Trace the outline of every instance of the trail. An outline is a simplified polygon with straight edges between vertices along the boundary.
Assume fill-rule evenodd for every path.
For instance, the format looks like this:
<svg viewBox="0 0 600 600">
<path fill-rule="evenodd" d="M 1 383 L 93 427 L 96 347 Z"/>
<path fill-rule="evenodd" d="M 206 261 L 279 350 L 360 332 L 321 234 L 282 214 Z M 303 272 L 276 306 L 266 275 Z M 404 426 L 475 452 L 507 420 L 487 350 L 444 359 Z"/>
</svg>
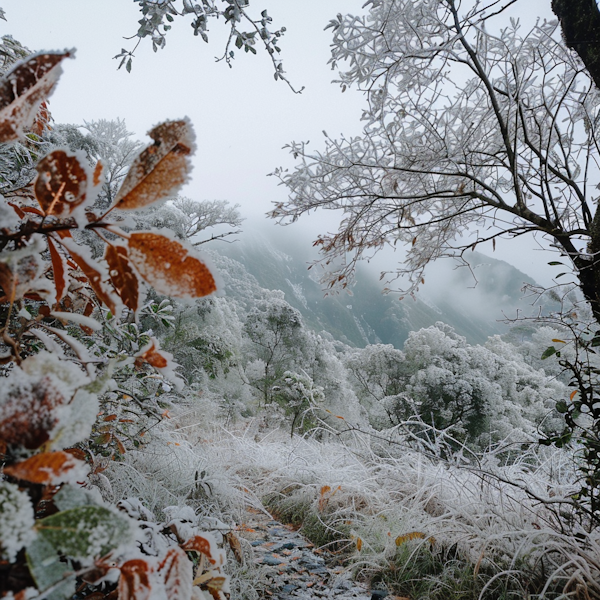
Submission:
<svg viewBox="0 0 600 600">
<path fill-rule="evenodd" d="M 248 520 L 239 535 L 251 544 L 254 566 L 259 570 L 262 587 L 260 591 L 262 597 L 271 600 L 319 600 L 323 598 L 331 598 L 337 600 L 370 600 L 372 596 L 371 592 L 352 581 L 348 573 L 342 568 L 329 568 L 312 544 L 291 528 L 273 519 L 266 514 L 253 511 L 248 514 Z"/>
</svg>

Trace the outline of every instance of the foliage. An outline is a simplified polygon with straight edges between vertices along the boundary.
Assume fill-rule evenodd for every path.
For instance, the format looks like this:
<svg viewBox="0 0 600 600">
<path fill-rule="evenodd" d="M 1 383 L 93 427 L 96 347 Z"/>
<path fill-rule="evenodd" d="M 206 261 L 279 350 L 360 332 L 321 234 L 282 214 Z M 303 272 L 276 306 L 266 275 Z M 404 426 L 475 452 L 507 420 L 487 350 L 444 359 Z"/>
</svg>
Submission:
<svg viewBox="0 0 600 600">
<path fill-rule="evenodd" d="M 214 275 L 191 247 L 177 240 L 166 230 L 126 232 L 118 227 L 113 211 L 133 211 L 172 195 L 186 179 L 194 137 L 188 120 L 162 122 L 149 133 L 155 143 L 137 154 L 126 174 L 120 171 L 136 145 L 127 144 L 127 134 L 119 122 L 112 132 L 113 146 L 125 148 L 120 165 L 111 165 L 111 177 L 105 195 L 121 180 L 110 207 L 99 207 L 96 201 L 103 188 L 102 144 L 95 137 L 87 153 L 45 142 L 46 155 L 29 153 L 37 175 L 2 201 L 3 226 L 0 230 L 1 344 L 4 381 L 0 395 L 0 449 L 4 465 L 0 491 L 2 572 L 0 592 L 30 597 L 70 598 L 81 581 L 104 596 L 117 586 L 119 597 L 139 598 L 162 592 L 171 597 L 191 597 L 193 585 L 219 598 L 227 591 L 227 579 L 221 571 L 225 556 L 210 535 L 192 527 L 186 534 L 165 534 L 158 524 L 151 539 L 141 532 L 132 513 L 105 502 L 98 494 L 82 488 L 103 470 L 93 451 L 114 457 L 127 453 L 122 438 L 138 443 L 147 419 L 164 417 L 155 413 L 157 388 L 147 383 L 152 371 L 178 385 L 171 354 L 162 351 L 157 339 L 137 327 L 136 318 L 145 311 L 142 281 L 179 298 L 201 297 L 216 290 Z M 7 156 L 20 152 L 17 140 L 28 139 L 32 126 L 43 137 L 48 116 L 44 102 L 59 78 L 61 61 L 73 53 L 37 53 L 15 63 L 0 80 L 0 141 Z M 102 262 L 73 234 L 85 230 L 97 235 L 105 249 Z M 5 162 L 5 181 L 14 181 L 15 163 Z M 196 569 L 186 552 L 203 557 Z M 15 45 L 5 39 L 6 57 Z M 135 435 L 128 435 L 129 423 L 139 429 Z M 96 128 L 110 134 L 110 125 Z M 128 381 L 126 395 L 119 382 Z M 150 399 L 136 397 L 151 391 Z"/>
<path fill-rule="evenodd" d="M 592 198 L 598 171 L 590 166 L 597 161 L 597 108 L 600 97 L 578 59 L 562 46 L 556 23 L 541 22 L 523 35 L 515 19 L 505 28 L 493 27 L 503 10 L 492 10 L 493 2 L 471 5 L 449 0 L 385 0 L 369 3 L 365 16 L 340 15 L 328 24 L 333 33 L 331 65 L 334 69 L 348 63 L 338 80 L 343 89 L 354 85 L 367 93 L 369 103 L 363 114 L 364 133 L 354 138 L 326 138 L 324 151 L 311 152 L 305 143 L 291 143 L 290 152 L 301 162 L 292 172 L 274 171 L 290 191 L 289 201 L 277 204 L 271 216 L 288 223 L 317 208 L 335 209 L 343 213 L 338 232 L 317 238 L 326 267 L 324 283 L 345 286 L 350 282 L 356 262 L 386 246 L 406 248 L 405 260 L 390 276 L 408 276 L 401 284 L 410 293 L 422 285 L 426 265 L 443 256 L 461 257 L 466 250 L 494 238 L 537 233 L 545 235 L 571 263 L 584 296 L 598 316 L 595 251 L 596 211 Z"/>
<path fill-rule="evenodd" d="M 286 30 L 284 26 L 274 32 L 270 30 L 272 19 L 264 9 L 259 16 L 253 16 L 250 10 L 250 0 L 205 0 L 201 3 L 194 3 L 189 0 L 168 0 L 157 2 L 153 0 L 133 0 L 139 4 L 142 17 L 139 21 L 139 28 L 135 35 L 138 39 L 136 46 L 131 52 L 123 48 L 115 58 L 120 59 L 119 68 L 123 66 L 130 72 L 134 53 L 141 40 L 147 37 L 151 38 L 154 52 L 165 47 L 167 34 L 174 19 L 191 15 L 191 24 L 195 36 L 199 36 L 208 43 L 208 29 L 210 21 L 222 19 L 229 28 L 229 34 L 222 57 L 217 60 L 224 60 L 231 67 L 236 51 L 233 47 L 246 53 L 257 54 L 256 45 L 262 45 L 272 61 L 275 80 L 285 81 L 291 89 L 295 91 L 285 75 L 281 61 L 276 57 L 280 52 L 281 38 Z"/>
</svg>

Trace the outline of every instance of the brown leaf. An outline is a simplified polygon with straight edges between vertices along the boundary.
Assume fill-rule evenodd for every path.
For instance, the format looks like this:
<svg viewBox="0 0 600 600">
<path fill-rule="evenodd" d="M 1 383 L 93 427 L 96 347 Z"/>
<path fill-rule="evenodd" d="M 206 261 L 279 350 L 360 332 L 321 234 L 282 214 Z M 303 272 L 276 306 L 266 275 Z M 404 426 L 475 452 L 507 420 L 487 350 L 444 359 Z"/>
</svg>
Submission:
<svg viewBox="0 0 600 600">
<path fill-rule="evenodd" d="M 33 449 L 38 448 L 49 439 L 49 434 L 58 422 L 57 408 L 68 401 L 56 387 L 47 375 L 36 381 L 31 382 L 17 391 L 11 392 L 0 407 L 0 438 L 8 444 Z"/>
<path fill-rule="evenodd" d="M 178 298 L 193 298 L 205 296 L 215 292 L 217 288 L 214 277 L 206 265 L 198 258 L 192 255 L 193 250 L 185 247 L 179 242 L 157 233 L 149 232 L 135 232 L 130 234 L 129 243 L 129 259 L 141 276 L 159 293 Z"/>
<path fill-rule="evenodd" d="M 159 566 L 159 574 L 162 575 L 164 581 L 166 596 L 169 600 L 190 600 L 192 593 L 192 587 L 193 573 L 192 564 L 183 550 L 178 547 L 172 547 L 167 553 L 164 559 Z"/>
<path fill-rule="evenodd" d="M 31 127 L 37 115 L 40 104 L 50 96 L 62 70 L 60 63 L 65 58 L 73 56 L 73 50 L 63 52 L 46 52 L 33 55 L 15 64 L 12 69 L 0 79 L 0 142 L 4 143 L 17 140 L 23 135 L 23 130 Z"/>
<path fill-rule="evenodd" d="M 174 196 L 182 185 L 187 181 L 187 175 L 191 165 L 188 157 L 194 149 L 194 134 L 188 119 L 174 121 L 167 121 L 155 127 L 148 134 L 155 142 L 140 153 L 133 163 L 122 185 L 117 194 L 113 207 L 126 210 L 139 209 L 169 196 Z"/>
<path fill-rule="evenodd" d="M 104 257 L 109 267 L 109 274 L 111 281 L 124 304 L 135 313 L 139 307 L 139 281 L 137 276 L 131 267 L 128 257 L 127 247 L 120 245 L 115 245 L 107 244 Z"/>
<path fill-rule="evenodd" d="M 124 563 L 121 567 L 121 573 L 118 584 L 118 600 L 149 600 L 152 590 L 149 579 L 149 574 L 151 570 L 150 566 L 145 560 L 139 559 L 133 559 Z"/>
<path fill-rule="evenodd" d="M 58 149 L 50 153 L 39 162 L 36 167 L 38 174 L 34 184 L 34 191 L 39 204 L 46 215 L 62 215 L 69 214 L 88 198 L 88 171 L 77 155 L 62 149 Z"/>
<path fill-rule="evenodd" d="M 81 248 L 81 254 L 78 246 L 71 238 L 61 240 L 61 244 L 67 249 L 72 259 L 84 273 L 99 300 L 106 305 L 113 314 L 117 313 L 115 298 L 110 289 L 105 283 L 102 271 L 93 259 L 89 255 L 84 257 L 83 252 L 86 248 Z"/>
<path fill-rule="evenodd" d="M 74 468 L 82 465 L 82 462 L 73 457 L 71 454 L 61 451 L 54 452 L 44 452 L 36 455 L 24 461 L 4 467 L 4 472 L 9 475 L 18 479 L 39 484 L 57 484 L 64 481 L 64 475 Z"/>
<path fill-rule="evenodd" d="M 65 261 L 58 251 L 54 242 L 49 236 L 47 239 L 52 264 L 54 279 L 54 283 L 56 290 L 56 296 L 55 301 L 56 303 L 60 302 L 64 295 L 66 288 L 66 276 Z"/>
<path fill-rule="evenodd" d="M 16 288 L 16 279 L 9 265 L 3 262 L 0 262 L 0 287 L 3 293 L 0 297 L 0 301 L 5 302 L 13 302 L 15 298 Z"/>
<path fill-rule="evenodd" d="M 226 532 L 225 537 L 238 563 L 243 564 L 243 555 L 241 543 L 238 537 L 231 531 L 227 533 Z"/>
</svg>

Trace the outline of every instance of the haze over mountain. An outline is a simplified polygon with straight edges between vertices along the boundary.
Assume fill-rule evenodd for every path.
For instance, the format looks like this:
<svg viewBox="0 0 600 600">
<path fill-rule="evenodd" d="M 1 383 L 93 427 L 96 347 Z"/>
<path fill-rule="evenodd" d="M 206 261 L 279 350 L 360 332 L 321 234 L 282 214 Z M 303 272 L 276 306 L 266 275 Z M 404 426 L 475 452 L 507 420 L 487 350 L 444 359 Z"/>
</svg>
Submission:
<svg viewBox="0 0 600 600">
<path fill-rule="evenodd" d="M 442 321 L 450 325 L 472 344 L 482 343 L 491 335 L 505 333 L 510 325 L 506 320 L 517 317 L 517 311 L 529 313 L 533 310 L 528 300 L 524 299 L 522 289 L 525 283 L 534 283 L 532 279 L 507 263 L 475 252 L 468 256 L 472 268 L 457 268 L 453 261 L 441 261 L 430 268 L 427 274 L 427 281 L 415 300 L 409 297 L 399 300 L 399 294 L 383 294 L 378 268 L 368 264 L 361 265 L 351 295 L 346 292 L 325 297 L 319 281 L 318 267 L 307 269 L 315 256 L 311 245 L 300 240 L 262 231 L 258 234 L 244 236 L 237 243 L 214 248 L 221 254 L 240 262 L 262 288 L 283 290 L 286 301 L 301 312 L 307 326 L 317 331 L 325 330 L 343 342 L 360 347 L 376 343 L 391 344 L 398 348 L 402 347 L 410 332 Z M 228 289 L 226 294 L 236 296 L 236 289 Z"/>
</svg>

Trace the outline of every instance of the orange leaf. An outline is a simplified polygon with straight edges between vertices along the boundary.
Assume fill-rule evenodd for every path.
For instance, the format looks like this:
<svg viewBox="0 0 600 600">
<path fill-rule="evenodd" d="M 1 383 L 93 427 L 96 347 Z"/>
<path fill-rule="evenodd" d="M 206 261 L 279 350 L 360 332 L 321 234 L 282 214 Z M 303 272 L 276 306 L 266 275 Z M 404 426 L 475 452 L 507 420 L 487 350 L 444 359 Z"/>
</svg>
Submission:
<svg viewBox="0 0 600 600">
<path fill-rule="evenodd" d="M 148 232 L 135 232 L 130 234 L 129 243 L 129 259 L 141 276 L 159 293 L 178 298 L 195 298 L 208 295 L 216 291 L 217 287 L 213 276 L 205 263 L 192 254 L 193 249 L 184 247 L 181 243 L 158 233 Z"/>
<path fill-rule="evenodd" d="M 52 238 L 48 237 L 47 240 L 52 264 L 54 279 L 54 283 L 56 290 L 56 297 L 55 301 L 58 303 L 63 297 L 66 287 L 66 275 L 65 262 L 62 256 L 60 255 Z"/>
<path fill-rule="evenodd" d="M 38 175 L 34 183 L 34 189 L 36 197 L 42 209 L 46 215 L 63 215 L 72 213 L 73 209 L 85 202 L 88 196 L 88 170 L 82 163 L 77 155 L 65 150 L 59 149 L 50 153 L 39 162 L 36 167 Z"/>
<path fill-rule="evenodd" d="M 137 276 L 131 267 L 128 257 L 128 252 L 126 246 L 107 244 L 104 257 L 109 267 L 109 273 L 111 281 L 124 304 L 135 313 L 139 306 L 139 281 Z"/>
<path fill-rule="evenodd" d="M 90 256 L 84 256 L 84 252 L 88 248 L 80 248 L 70 237 L 60 240 L 62 245 L 67 249 L 73 260 L 84 273 L 99 300 L 106 305 L 113 314 L 116 314 L 116 305 L 114 296 L 111 292 L 110 288 L 104 283 L 102 270 Z"/>
<path fill-rule="evenodd" d="M 114 207 L 127 210 L 142 208 L 166 197 L 176 195 L 179 189 L 187 180 L 187 175 L 190 168 L 190 162 L 188 157 L 194 149 L 194 136 L 190 122 L 185 119 L 176 121 L 167 121 L 154 127 L 148 134 L 155 143 L 142 151 L 134 161 L 115 199 Z"/>
<path fill-rule="evenodd" d="M 153 339 L 148 346 L 142 349 L 140 354 L 136 356 L 136 366 L 141 367 L 141 361 L 147 362 L 152 366 L 158 369 L 168 367 L 168 360 L 156 349 L 155 340 Z"/>
<path fill-rule="evenodd" d="M 579 390 L 574 390 L 570 395 L 570 400 L 572 401 L 575 396 L 579 393 Z"/>
<path fill-rule="evenodd" d="M 362 540 L 361 538 L 357 538 L 356 543 L 357 550 L 360 552 L 362 548 L 363 544 Z"/>
<path fill-rule="evenodd" d="M 397 537 L 395 541 L 396 546 L 399 546 L 408 541 L 419 539 L 425 539 L 426 535 L 423 533 L 418 531 L 414 531 Z"/>
<path fill-rule="evenodd" d="M 118 600 L 150 600 L 152 589 L 150 584 L 149 575 L 151 569 L 150 565 L 144 560 L 140 559 L 133 559 L 124 563 L 121 567 L 121 573 L 118 584 Z"/>
<path fill-rule="evenodd" d="M 123 455 L 127 452 L 126 451 L 125 447 L 121 441 L 117 438 L 115 438 L 116 443 L 120 454 Z"/>
<path fill-rule="evenodd" d="M 57 81 L 62 71 L 60 63 L 64 58 L 73 56 L 72 50 L 63 52 L 39 53 L 18 62 L 0 80 L 0 144 L 16 140 L 23 135 L 23 130 L 31 127 L 36 117 L 40 104 L 50 96 Z"/>
<path fill-rule="evenodd" d="M 204 537 L 200 535 L 196 535 L 188 540 L 181 546 L 183 550 L 190 551 L 195 551 L 202 554 L 206 556 L 212 564 L 215 564 L 215 560 L 212 555 L 211 548 L 211 544 L 209 540 Z"/>
<path fill-rule="evenodd" d="M 18 479 L 39 484 L 51 484 L 55 485 L 65 480 L 63 476 L 74 468 L 84 464 L 69 453 L 61 451 L 54 452 L 46 452 L 38 454 L 24 461 L 11 465 L 5 467 L 4 472 L 9 475 Z"/>
<path fill-rule="evenodd" d="M 117 415 L 116 414 L 112 414 L 107 416 L 102 420 L 107 421 L 113 421 L 117 419 Z"/>
<path fill-rule="evenodd" d="M 186 555 L 185 552 L 178 547 L 172 547 L 167 553 L 165 557 L 159 566 L 159 575 L 162 575 L 164 581 L 166 596 L 169 600 L 189 600 L 192 595 L 193 570 L 191 562 Z"/>
</svg>

